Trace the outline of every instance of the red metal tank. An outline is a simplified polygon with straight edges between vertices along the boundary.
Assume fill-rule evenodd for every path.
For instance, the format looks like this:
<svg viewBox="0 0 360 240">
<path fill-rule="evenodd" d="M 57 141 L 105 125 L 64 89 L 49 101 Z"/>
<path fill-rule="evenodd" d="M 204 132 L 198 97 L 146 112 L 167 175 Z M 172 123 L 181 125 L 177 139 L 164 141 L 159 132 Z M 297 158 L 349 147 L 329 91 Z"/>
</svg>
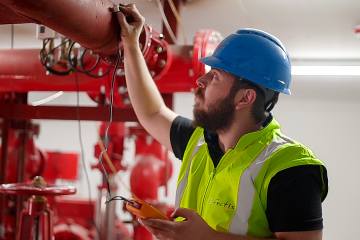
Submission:
<svg viewBox="0 0 360 240">
<path fill-rule="evenodd" d="M 162 168 L 163 163 L 153 156 L 149 155 L 140 155 L 136 157 L 136 163 L 131 173 L 130 178 L 130 184 L 132 192 L 140 199 L 149 200 L 156 200 L 158 197 L 158 189 L 160 186 L 160 172 Z"/>
</svg>

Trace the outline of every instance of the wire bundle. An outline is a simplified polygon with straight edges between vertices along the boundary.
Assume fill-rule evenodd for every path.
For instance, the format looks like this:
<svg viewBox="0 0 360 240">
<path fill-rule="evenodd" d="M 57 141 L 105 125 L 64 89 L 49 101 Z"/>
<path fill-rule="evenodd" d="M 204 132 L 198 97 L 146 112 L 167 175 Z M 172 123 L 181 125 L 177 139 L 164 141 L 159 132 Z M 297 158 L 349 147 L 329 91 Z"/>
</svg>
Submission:
<svg viewBox="0 0 360 240">
<path fill-rule="evenodd" d="M 55 40 L 50 38 L 48 38 L 43 40 L 43 45 L 41 50 L 40 51 L 40 61 L 41 63 L 49 73 L 56 75 L 64 76 L 70 74 L 72 71 L 72 67 L 68 64 L 66 56 L 64 53 L 64 51 L 68 46 L 70 42 L 70 39 L 61 39 L 61 42 L 55 46 Z"/>
<path fill-rule="evenodd" d="M 112 67 L 109 65 L 105 71 L 102 71 L 100 65 L 104 64 L 101 57 L 99 54 L 95 54 L 90 50 L 86 48 L 80 48 L 74 49 L 75 42 L 70 39 L 66 38 L 61 38 L 60 43 L 56 44 L 55 39 L 51 38 L 43 39 L 43 45 L 40 51 L 40 59 L 41 63 L 49 73 L 62 76 L 68 75 L 74 72 L 80 72 L 85 74 L 93 78 L 101 78 L 105 76 L 110 73 Z M 89 65 L 84 59 L 93 60 L 93 63 Z"/>
</svg>

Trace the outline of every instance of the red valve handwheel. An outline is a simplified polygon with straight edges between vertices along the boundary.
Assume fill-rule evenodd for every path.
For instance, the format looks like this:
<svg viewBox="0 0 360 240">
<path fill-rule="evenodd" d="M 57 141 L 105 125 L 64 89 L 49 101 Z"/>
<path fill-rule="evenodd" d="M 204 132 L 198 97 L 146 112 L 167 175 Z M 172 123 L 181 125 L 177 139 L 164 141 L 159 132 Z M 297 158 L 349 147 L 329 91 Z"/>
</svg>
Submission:
<svg viewBox="0 0 360 240">
<path fill-rule="evenodd" d="M 1 184 L 0 187 L 0 193 L 8 194 L 25 195 L 30 195 L 49 196 L 64 195 L 68 195 L 75 194 L 76 192 L 76 188 L 72 186 L 68 186 L 48 185 L 48 184 L 42 187 L 37 187 L 35 186 L 31 183 L 13 183 L 11 184 Z"/>
</svg>

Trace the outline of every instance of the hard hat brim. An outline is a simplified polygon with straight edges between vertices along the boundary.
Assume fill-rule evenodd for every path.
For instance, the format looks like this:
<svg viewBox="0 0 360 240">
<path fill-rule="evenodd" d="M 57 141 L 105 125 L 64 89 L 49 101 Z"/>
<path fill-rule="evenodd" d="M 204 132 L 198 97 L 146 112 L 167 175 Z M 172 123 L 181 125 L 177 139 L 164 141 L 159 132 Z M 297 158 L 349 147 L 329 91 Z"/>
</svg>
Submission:
<svg viewBox="0 0 360 240">
<path fill-rule="evenodd" d="M 200 61 L 201 62 L 206 65 L 210 66 L 211 68 L 220 69 L 231 74 L 237 75 L 230 70 L 232 70 L 231 67 L 228 66 L 223 63 L 223 61 L 222 61 L 216 57 L 212 56 L 208 56 L 208 57 L 201 58 Z M 283 93 L 287 95 L 291 95 L 291 92 L 289 88 L 275 89 L 269 88 L 275 91 Z M 245 76 L 241 76 L 245 78 L 247 77 Z M 252 80 L 250 79 L 246 79 L 250 81 Z M 253 83 L 257 84 L 256 82 Z"/>
<path fill-rule="evenodd" d="M 218 59 L 216 57 L 212 56 L 207 56 L 209 57 L 204 57 L 200 59 L 200 62 L 213 68 L 217 68 L 222 69 L 226 71 L 224 64 Z"/>
</svg>

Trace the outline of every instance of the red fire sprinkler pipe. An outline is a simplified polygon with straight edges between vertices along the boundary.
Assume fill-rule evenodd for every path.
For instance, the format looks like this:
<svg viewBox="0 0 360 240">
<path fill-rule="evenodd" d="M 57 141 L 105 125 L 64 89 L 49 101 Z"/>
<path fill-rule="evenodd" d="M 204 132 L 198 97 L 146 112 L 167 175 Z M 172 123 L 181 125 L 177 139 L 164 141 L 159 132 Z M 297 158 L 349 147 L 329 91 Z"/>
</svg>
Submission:
<svg viewBox="0 0 360 240">
<path fill-rule="evenodd" d="M 16 14 L 14 11 L 7 7 L 6 7 L 0 3 L 0 24 L 13 24 L 28 23 L 32 23 L 35 21 L 32 19 L 30 19 L 24 16 Z"/>
<path fill-rule="evenodd" d="M 65 1 L 61 0 L 11 0 L 2 0 L 1 4 L 6 7 L 9 8 L 17 14 L 32 19 L 36 22 L 41 23 L 66 36 L 79 43 L 83 46 L 106 55 L 110 55 L 116 53 L 117 48 L 118 26 L 109 9 L 114 4 L 109 0 L 69 0 Z"/>
<path fill-rule="evenodd" d="M 0 92 L 14 91 L 17 92 L 40 91 L 77 91 L 77 87 L 74 81 L 78 80 L 80 90 L 90 92 L 99 92 L 101 87 L 110 76 L 105 76 L 101 79 L 97 78 L 90 78 L 84 74 L 74 73 L 66 76 L 62 76 L 47 74 L 46 71 L 39 61 L 39 49 L 13 49 L 9 50 L 0 50 L 0 59 L 6 59 L 6 61 L 0 61 Z"/>
</svg>

